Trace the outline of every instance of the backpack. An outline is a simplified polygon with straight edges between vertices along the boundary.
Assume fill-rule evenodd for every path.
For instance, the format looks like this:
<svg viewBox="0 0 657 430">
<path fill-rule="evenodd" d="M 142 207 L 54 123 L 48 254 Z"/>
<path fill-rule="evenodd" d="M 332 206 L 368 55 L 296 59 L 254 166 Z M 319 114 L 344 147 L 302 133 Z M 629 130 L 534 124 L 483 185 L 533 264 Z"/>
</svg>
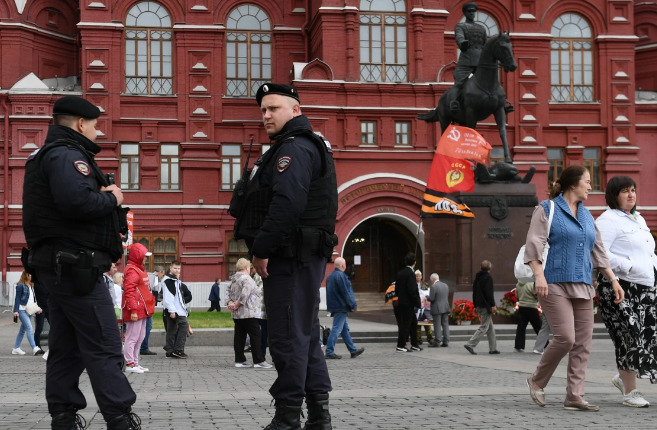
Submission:
<svg viewBox="0 0 657 430">
<path fill-rule="evenodd" d="M 328 338 L 330 334 L 331 329 L 329 327 L 323 326 L 320 325 L 321 334 L 322 338 L 322 344 L 325 345 L 327 344 Z"/>
</svg>

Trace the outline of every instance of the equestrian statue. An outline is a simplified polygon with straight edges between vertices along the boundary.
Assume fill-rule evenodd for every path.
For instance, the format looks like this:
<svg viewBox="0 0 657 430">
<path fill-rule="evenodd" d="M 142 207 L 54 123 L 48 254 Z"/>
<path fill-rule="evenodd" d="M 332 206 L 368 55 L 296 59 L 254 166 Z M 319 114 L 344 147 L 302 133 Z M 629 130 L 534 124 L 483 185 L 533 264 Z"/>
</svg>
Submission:
<svg viewBox="0 0 657 430">
<path fill-rule="evenodd" d="M 431 122 L 440 121 L 441 135 L 452 122 L 475 130 L 477 122 L 493 114 L 498 128 L 504 151 L 504 162 L 498 162 L 489 169 L 485 165 L 478 163 L 475 169 L 475 180 L 480 183 L 503 182 L 520 182 L 527 183 L 532 179 L 534 170 L 533 166 L 524 178 L 519 178 L 517 167 L 513 165 L 508 145 L 506 129 L 506 114 L 513 111 L 513 106 L 507 101 L 505 92 L 499 83 L 498 64 L 507 72 L 516 70 L 517 66 L 512 50 L 512 46 L 508 32 L 498 34 L 486 40 L 486 31 L 483 26 L 474 22 L 474 16 L 478 6 L 474 3 L 467 3 L 462 7 L 467 22 L 457 24 L 455 31 L 456 40 L 462 52 L 454 73 L 455 85 L 441 96 L 437 107 L 429 113 L 421 114 L 416 118 Z"/>
</svg>

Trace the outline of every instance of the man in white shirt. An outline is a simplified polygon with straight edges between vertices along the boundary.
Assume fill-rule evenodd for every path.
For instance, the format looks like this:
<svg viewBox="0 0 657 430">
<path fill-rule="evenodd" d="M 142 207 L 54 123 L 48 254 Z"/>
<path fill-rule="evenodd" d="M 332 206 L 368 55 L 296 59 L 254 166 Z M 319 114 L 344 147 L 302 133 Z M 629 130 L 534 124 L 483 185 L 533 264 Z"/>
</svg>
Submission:
<svg viewBox="0 0 657 430">
<path fill-rule="evenodd" d="M 181 271 L 181 262 L 175 259 L 171 264 L 169 272 L 163 279 L 162 286 L 164 315 L 169 317 L 166 327 L 166 344 L 164 348 L 166 352 L 166 357 L 183 359 L 188 357 L 184 352 L 188 329 L 187 312 L 185 306 L 183 294 L 181 290 L 183 284 L 179 279 Z"/>
</svg>

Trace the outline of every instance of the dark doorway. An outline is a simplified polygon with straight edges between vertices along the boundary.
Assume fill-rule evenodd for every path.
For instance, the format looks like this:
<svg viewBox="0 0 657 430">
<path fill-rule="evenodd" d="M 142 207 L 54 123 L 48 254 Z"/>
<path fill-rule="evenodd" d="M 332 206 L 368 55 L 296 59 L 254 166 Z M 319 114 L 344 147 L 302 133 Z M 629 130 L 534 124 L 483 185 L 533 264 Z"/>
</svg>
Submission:
<svg viewBox="0 0 657 430">
<path fill-rule="evenodd" d="M 395 279 L 397 273 L 403 266 L 404 257 L 409 251 L 413 251 L 416 245 L 414 234 L 401 224 L 393 220 L 381 217 L 375 217 L 365 221 L 356 228 L 347 239 L 344 251 L 344 257 L 348 263 L 346 272 L 350 277 L 355 292 L 384 292 Z M 416 267 L 421 270 L 421 250 L 415 251 L 419 255 Z M 354 264 L 355 257 L 360 257 L 360 264 Z"/>
</svg>

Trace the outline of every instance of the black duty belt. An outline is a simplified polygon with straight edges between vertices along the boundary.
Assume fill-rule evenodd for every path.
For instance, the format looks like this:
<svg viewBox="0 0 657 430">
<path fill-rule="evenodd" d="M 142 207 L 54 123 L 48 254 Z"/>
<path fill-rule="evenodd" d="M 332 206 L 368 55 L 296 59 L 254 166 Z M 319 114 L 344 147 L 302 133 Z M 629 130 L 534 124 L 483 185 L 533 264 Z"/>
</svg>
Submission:
<svg viewBox="0 0 657 430">
<path fill-rule="evenodd" d="M 72 254 L 76 254 L 85 250 L 85 248 L 56 243 L 45 243 L 39 245 L 30 251 L 29 259 L 29 263 L 32 268 L 45 269 L 54 271 L 56 267 L 57 263 L 56 259 L 57 255 L 61 250 Z M 96 250 L 90 250 L 92 257 L 92 266 L 99 268 L 104 272 L 109 270 L 112 262 L 108 253 Z"/>
</svg>

